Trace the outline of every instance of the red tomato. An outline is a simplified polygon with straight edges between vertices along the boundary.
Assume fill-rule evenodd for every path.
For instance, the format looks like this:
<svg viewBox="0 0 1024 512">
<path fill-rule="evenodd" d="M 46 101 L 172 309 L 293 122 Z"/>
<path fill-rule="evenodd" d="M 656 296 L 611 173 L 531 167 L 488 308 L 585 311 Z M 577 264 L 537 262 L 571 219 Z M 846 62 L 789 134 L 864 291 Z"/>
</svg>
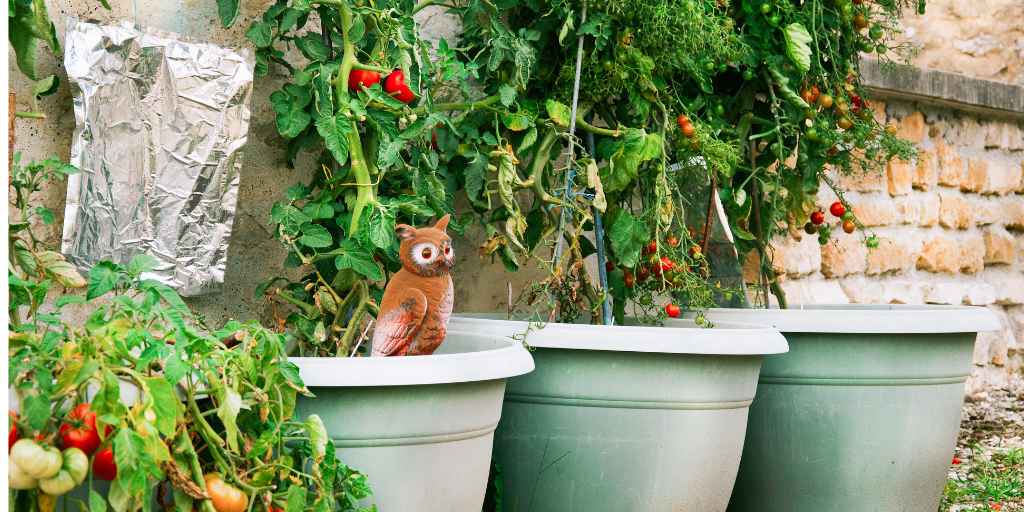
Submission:
<svg viewBox="0 0 1024 512">
<path fill-rule="evenodd" d="M 666 240 L 666 241 L 672 248 L 678 247 L 679 243 L 679 239 L 673 235 L 670 235 Z"/>
<path fill-rule="evenodd" d="M 624 283 L 627 288 L 634 288 L 636 280 L 634 274 L 628 270 L 624 270 Z"/>
<path fill-rule="evenodd" d="M 665 306 L 665 311 L 668 316 L 672 318 L 678 318 L 681 313 L 680 307 L 672 303 L 670 303 Z"/>
<path fill-rule="evenodd" d="M 830 209 L 829 210 L 832 215 L 836 217 L 842 217 L 846 210 L 844 206 L 841 202 L 837 201 L 830 205 Z"/>
<path fill-rule="evenodd" d="M 10 424 L 9 429 L 9 451 L 14 444 L 19 438 L 19 434 L 18 429 L 16 423 L 17 418 L 17 414 L 13 411 L 9 411 L 9 420 Z"/>
<path fill-rule="evenodd" d="M 641 265 L 638 269 L 636 277 L 638 281 L 642 282 L 646 280 L 649 276 L 650 272 L 646 266 Z"/>
<path fill-rule="evenodd" d="M 607 272 L 611 272 L 615 270 L 615 264 L 611 261 L 610 260 L 605 262 L 605 268 Z"/>
<path fill-rule="evenodd" d="M 396 69 L 385 78 L 384 85 L 384 90 L 398 100 L 404 103 L 411 103 L 415 98 L 414 94 L 405 82 L 405 78 L 404 74 L 401 70 Z"/>
<path fill-rule="evenodd" d="M 692 124 L 688 123 L 680 127 L 685 137 L 692 139 L 696 133 L 695 128 Z"/>
<path fill-rule="evenodd" d="M 68 448 L 75 447 L 80 449 L 89 457 L 99 446 L 101 441 L 96 426 L 96 414 L 90 410 L 89 404 L 84 403 L 75 407 L 67 418 L 70 422 L 63 423 L 59 429 L 62 448 Z"/>
<path fill-rule="evenodd" d="M 961 461 L 958 457 L 954 456 L 952 459 L 952 465 L 958 465 L 962 462 Z"/>
<path fill-rule="evenodd" d="M 646 246 L 645 247 L 645 252 L 648 254 L 654 254 L 658 249 L 658 244 L 656 240 L 650 240 Z"/>
<path fill-rule="evenodd" d="M 111 446 L 107 446 L 96 453 L 93 460 L 92 468 L 94 477 L 102 480 L 111 481 L 115 479 L 117 474 L 117 469 L 112 448 Z"/>
<path fill-rule="evenodd" d="M 348 83 L 350 90 L 355 91 L 360 91 L 362 86 L 368 88 L 379 82 L 381 78 L 380 74 L 374 71 L 357 69 L 355 69 L 350 72 Z"/>
<path fill-rule="evenodd" d="M 660 259 L 660 269 L 663 271 L 671 271 L 674 267 L 674 262 L 667 256 L 662 256 Z"/>
<path fill-rule="evenodd" d="M 824 213 L 821 211 L 816 211 L 811 213 L 810 218 L 811 222 L 815 225 L 821 225 L 824 221 Z"/>
</svg>

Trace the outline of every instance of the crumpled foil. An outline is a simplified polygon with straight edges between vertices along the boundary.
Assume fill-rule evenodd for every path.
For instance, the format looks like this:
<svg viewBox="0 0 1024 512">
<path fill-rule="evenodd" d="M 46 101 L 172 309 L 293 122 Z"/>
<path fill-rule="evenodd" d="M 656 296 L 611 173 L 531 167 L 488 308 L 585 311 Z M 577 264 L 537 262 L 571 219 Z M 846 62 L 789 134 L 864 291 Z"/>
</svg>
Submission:
<svg viewBox="0 0 1024 512">
<path fill-rule="evenodd" d="M 69 178 L 61 252 L 83 271 L 104 259 L 124 264 L 137 254 L 149 254 L 159 262 L 154 270 L 144 276 L 166 283 L 188 297 L 218 290 L 223 282 L 229 242 L 236 207 L 243 148 L 247 140 L 254 65 L 252 50 L 235 51 L 206 43 L 187 41 L 172 33 L 137 28 L 126 22 L 116 25 L 100 25 L 70 19 L 66 31 L 65 67 L 73 89 L 76 124 L 71 151 L 71 163 L 83 171 Z"/>
</svg>

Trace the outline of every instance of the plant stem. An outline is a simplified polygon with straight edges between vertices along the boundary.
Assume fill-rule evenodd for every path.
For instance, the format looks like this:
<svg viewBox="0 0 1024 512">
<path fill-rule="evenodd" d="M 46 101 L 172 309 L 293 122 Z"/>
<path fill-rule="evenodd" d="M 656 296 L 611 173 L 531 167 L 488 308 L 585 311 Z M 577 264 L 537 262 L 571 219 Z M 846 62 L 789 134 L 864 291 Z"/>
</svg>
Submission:
<svg viewBox="0 0 1024 512">
<path fill-rule="evenodd" d="M 442 111 L 451 110 L 473 110 L 490 106 L 496 103 L 500 102 L 500 95 L 493 95 L 482 99 L 471 102 L 463 102 L 439 103 L 434 105 L 434 110 Z M 421 114 L 427 112 L 426 106 L 421 106 L 416 109 L 416 113 Z"/>
<path fill-rule="evenodd" d="M 597 127 L 585 121 L 583 112 L 578 112 L 577 115 L 576 126 L 585 131 L 598 135 L 613 137 L 619 137 L 623 134 L 617 129 L 612 130 L 612 129 Z"/>
</svg>

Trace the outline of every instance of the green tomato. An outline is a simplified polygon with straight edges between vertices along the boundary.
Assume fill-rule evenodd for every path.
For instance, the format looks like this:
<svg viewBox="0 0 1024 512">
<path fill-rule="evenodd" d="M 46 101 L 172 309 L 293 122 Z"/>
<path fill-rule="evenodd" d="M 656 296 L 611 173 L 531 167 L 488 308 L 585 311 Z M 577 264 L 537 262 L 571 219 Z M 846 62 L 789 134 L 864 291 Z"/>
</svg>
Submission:
<svg viewBox="0 0 1024 512">
<path fill-rule="evenodd" d="M 9 485 L 10 489 L 19 490 L 26 490 L 35 489 L 38 485 L 38 480 L 28 475 L 13 459 L 10 460 L 8 465 L 9 471 Z"/>
<path fill-rule="evenodd" d="M 27 475 L 37 479 L 49 478 L 54 476 L 61 470 L 62 458 L 60 453 L 56 448 L 49 446 L 42 446 L 30 439 L 21 439 L 15 443 L 10 452 L 10 459 L 20 467 Z"/>
<path fill-rule="evenodd" d="M 721 104 L 716 104 L 713 109 L 714 112 L 716 116 L 720 117 L 724 116 L 725 112 L 724 106 Z"/>
<path fill-rule="evenodd" d="M 80 484 L 84 481 L 89 469 L 89 460 L 87 455 L 80 449 L 74 447 L 63 450 L 62 454 L 63 458 L 62 465 L 62 469 L 68 472 L 72 477 L 76 484 Z"/>
<path fill-rule="evenodd" d="M 815 127 L 811 127 L 806 130 L 805 135 L 807 139 L 813 142 L 816 142 L 820 140 L 819 133 Z"/>
<path fill-rule="evenodd" d="M 851 222 L 853 219 L 853 215 L 852 211 L 848 210 L 847 211 L 846 210 L 840 218 L 844 221 L 850 220 Z"/>
<path fill-rule="evenodd" d="M 51 496 L 59 496 L 68 492 L 77 485 L 69 472 L 65 470 L 60 470 L 56 475 L 50 478 L 39 480 L 39 488 L 45 493 Z"/>
<path fill-rule="evenodd" d="M 817 111 L 813 108 L 809 108 L 805 110 L 805 119 L 809 119 L 814 120 L 817 116 Z"/>
<path fill-rule="evenodd" d="M 880 26 L 876 24 L 871 27 L 869 31 L 869 37 L 874 40 L 877 41 L 881 40 L 884 34 L 883 30 Z"/>
<path fill-rule="evenodd" d="M 779 25 L 781 21 L 781 17 L 776 14 L 771 16 L 768 20 L 769 25 L 773 26 L 777 26 Z"/>
<path fill-rule="evenodd" d="M 760 6 L 761 13 L 766 14 L 766 15 L 770 13 L 772 9 L 772 7 L 769 3 L 765 3 Z"/>
<path fill-rule="evenodd" d="M 709 60 L 704 63 L 704 67 L 707 72 L 711 72 L 715 71 L 716 68 L 714 62 L 713 62 Z"/>
<path fill-rule="evenodd" d="M 742 76 L 745 81 L 749 81 L 753 79 L 754 77 L 754 73 L 751 69 L 747 69 L 743 71 Z"/>
<path fill-rule="evenodd" d="M 879 44 L 875 47 L 875 51 L 879 54 L 885 54 L 888 50 L 887 46 L 884 44 Z"/>
<path fill-rule="evenodd" d="M 848 17 L 852 15 L 853 13 L 853 7 L 852 5 L 848 3 L 844 3 L 841 7 L 841 12 L 844 17 Z"/>
</svg>

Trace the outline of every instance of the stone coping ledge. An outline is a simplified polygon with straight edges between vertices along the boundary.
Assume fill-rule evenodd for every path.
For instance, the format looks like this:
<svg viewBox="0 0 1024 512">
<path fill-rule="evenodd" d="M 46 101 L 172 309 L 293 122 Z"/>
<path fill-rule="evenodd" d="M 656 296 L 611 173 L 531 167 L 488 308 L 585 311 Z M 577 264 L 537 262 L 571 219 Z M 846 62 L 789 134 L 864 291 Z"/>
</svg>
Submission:
<svg viewBox="0 0 1024 512">
<path fill-rule="evenodd" d="M 943 71 L 922 69 L 908 65 L 884 66 L 876 59 L 862 59 L 860 65 L 862 81 L 874 97 L 885 97 L 929 103 L 990 116 L 1024 120 L 1024 86 L 985 80 Z"/>
</svg>

